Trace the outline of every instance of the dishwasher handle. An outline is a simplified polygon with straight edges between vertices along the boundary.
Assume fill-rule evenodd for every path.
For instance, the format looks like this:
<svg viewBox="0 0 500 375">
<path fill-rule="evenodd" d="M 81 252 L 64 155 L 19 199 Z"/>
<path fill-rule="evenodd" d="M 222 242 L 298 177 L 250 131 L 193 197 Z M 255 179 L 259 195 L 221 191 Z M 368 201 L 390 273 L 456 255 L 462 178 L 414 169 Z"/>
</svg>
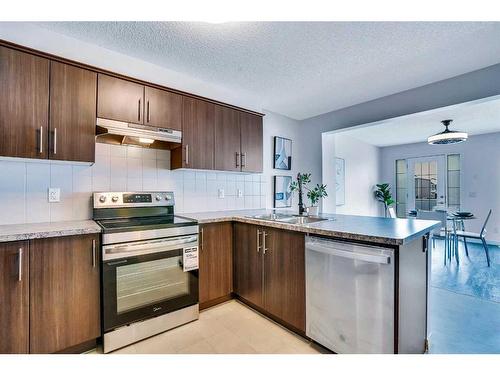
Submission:
<svg viewBox="0 0 500 375">
<path fill-rule="evenodd" d="M 306 246 L 307 250 L 310 250 L 323 253 L 329 255 L 363 261 L 371 263 L 386 264 L 390 264 L 390 256 L 379 254 L 370 254 L 343 250 L 335 248 L 332 246 L 326 246 L 322 244 L 318 243 L 309 242 Z"/>
</svg>

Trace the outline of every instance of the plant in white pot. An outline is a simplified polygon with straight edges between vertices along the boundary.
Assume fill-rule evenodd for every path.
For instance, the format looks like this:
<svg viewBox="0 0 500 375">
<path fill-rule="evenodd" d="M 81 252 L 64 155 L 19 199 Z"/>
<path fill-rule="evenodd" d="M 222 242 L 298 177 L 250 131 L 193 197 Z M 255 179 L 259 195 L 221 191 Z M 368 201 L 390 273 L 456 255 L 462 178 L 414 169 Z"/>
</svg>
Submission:
<svg viewBox="0 0 500 375">
<path fill-rule="evenodd" d="M 308 209 L 309 216 L 310 215 L 317 216 L 318 214 L 318 204 L 320 199 L 328 196 L 326 190 L 326 185 L 321 184 L 317 184 L 314 188 L 308 191 L 307 195 L 311 202 L 311 206 Z"/>
<path fill-rule="evenodd" d="M 318 215 L 318 205 L 320 198 L 327 197 L 326 186 L 322 184 L 318 184 L 313 188 L 311 189 L 307 187 L 307 184 L 311 182 L 311 174 L 303 173 L 304 174 L 298 173 L 297 177 L 297 181 L 294 181 L 291 185 L 291 192 L 297 191 L 299 195 L 299 214 L 301 215 L 305 212 L 302 196 L 304 188 L 307 192 L 307 196 L 311 202 L 311 206 L 307 208 L 308 214 L 314 216 Z"/>
</svg>

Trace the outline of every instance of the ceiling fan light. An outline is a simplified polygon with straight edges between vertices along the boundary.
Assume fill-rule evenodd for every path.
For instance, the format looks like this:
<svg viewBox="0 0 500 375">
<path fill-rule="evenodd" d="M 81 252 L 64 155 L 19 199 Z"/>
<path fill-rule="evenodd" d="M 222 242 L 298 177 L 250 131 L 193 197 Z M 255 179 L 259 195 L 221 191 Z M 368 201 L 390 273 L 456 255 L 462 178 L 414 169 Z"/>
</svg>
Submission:
<svg viewBox="0 0 500 375">
<path fill-rule="evenodd" d="M 430 136 L 429 136 L 427 140 L 428 144 L 438 145 L 447 144 L 455 144 L 463 142 L 468 139 L 468 135 L 466 132 L 456 131 L 449 131 L 448 127 L 452 120 L 443 120 L 442 123 L 447 128 L 443 132 Z"/>
</svg>

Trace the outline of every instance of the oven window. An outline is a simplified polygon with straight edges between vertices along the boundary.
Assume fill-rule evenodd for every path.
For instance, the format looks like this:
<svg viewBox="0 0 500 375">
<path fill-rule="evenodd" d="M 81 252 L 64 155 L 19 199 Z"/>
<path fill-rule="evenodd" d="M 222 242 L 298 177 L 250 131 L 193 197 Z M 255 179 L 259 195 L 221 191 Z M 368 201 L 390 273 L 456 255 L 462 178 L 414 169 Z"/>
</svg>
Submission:
<svg viewBox="0 0 500 375">
<path fill-rule="evenodd" d="M 181 264 L 181 256 L 168 258 L 116 267 L 117 314 L 122 313 L 159 302 L 176 298 L 190 294 L 189 273 L 183 271 Z"/>
</svg>

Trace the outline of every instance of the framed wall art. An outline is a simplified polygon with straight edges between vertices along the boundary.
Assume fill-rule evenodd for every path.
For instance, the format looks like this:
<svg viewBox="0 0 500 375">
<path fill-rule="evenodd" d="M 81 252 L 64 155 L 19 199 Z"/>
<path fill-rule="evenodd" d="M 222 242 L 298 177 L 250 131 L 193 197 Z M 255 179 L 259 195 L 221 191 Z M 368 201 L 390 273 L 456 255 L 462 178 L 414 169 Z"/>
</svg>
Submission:
<svg viewBox="0 0 500 375">
<path fill-rule="evenodd" d="M 283 137 L 275 136 L 274 139 L 274 169 L 291 170 L 292 156 L 292 140 Z"/>
<path fill-rule="evenodd" d="M 274 208 L 280 208 L 291 207 L 292 203 L 292 193 L 291 189 L 292 177 L 290 176 L 274 176 Z"/>
<path fill-rule="evenodd" d="M 341 158 L 335 158 L 335 168 L 336 190 L 336 206 L 345 205 L 345 160 Z"/>
</svg>

